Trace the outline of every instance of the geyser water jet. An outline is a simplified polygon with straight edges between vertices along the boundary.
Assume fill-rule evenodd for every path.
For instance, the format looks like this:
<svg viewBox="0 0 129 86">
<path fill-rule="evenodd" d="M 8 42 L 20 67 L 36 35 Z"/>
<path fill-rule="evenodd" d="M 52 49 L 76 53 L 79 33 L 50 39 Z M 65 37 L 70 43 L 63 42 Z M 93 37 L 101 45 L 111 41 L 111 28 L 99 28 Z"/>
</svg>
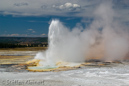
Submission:
<svg viewBox="0 0 129 86">
<path fill-rule="evenodd" d="M 88 59 L 100 59 L 106 61 L 123 60 L 127 55 L 129 52 L 129 34 L 128 29 L 127 29 L 118 21 L 116 21 L 114 17 L 117 15 L 113 9 L 112 6 L 113 6 L 112 3 L 101 3 L 95 11 L 93 15 L 94 15 L 94 19 L 89 27 L 88 27 L 82 31 L 82 29 L 77 27 L 76 27 L 71 30 L 69 29 L 65 26 L 58 20 L 52 20 L 50 25 L 49 28 L 48 41 L 49 39 L 49 45 L 48 49 L 44 52 L 41 52 L 36 55 L 35 59 L 39 59 L 41 60 L 39 64 L 39 65 L 44 66 L 56 66 L 56 63 L 60 61 L 71 62 L 83 62 Z M 101 31 L 100 29 L 101 27 Z"/>
</svg>

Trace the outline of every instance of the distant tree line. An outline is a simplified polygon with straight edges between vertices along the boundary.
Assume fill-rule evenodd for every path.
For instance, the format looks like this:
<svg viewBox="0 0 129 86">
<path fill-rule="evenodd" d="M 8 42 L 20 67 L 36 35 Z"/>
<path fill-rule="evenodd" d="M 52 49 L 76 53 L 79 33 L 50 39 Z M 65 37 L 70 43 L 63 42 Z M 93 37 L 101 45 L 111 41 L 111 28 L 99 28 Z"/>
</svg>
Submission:
<svg viewBox="0 0 129 86">
<path fill-rule="evenodd" d="M 47 44 L 41 45 L 43 44 L 35 44 L 27 45 L 23 45 L 11 43 L 0 43 L 0 48 L 17 48 L 30 47 L 47 47 Z"/>
<path fill-rule="evenodd" d="M 30 47 L 47 47 L 48 45 L 48 37 L 0 37 L 0 48 L 15 48 Z"/>
<path fill-rule="evenodd" d="M 0 48 L 17 48 L 24 47 L 28 47 L 25 45 L 20 45 L 16 44 L 4 43 L 0 43 Z"/>
</svg>

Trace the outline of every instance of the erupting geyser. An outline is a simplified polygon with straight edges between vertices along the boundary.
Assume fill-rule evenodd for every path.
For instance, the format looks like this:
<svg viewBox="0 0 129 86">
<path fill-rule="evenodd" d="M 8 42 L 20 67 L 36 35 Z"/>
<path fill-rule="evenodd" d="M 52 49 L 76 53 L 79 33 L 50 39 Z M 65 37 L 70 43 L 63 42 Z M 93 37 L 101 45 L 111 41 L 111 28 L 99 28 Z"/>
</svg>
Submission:
<svg viewBox="0 0 129 86">
<path fill-rule="evenodd" d="M 112 8 L 112 3 L 102 3 L 95 11 L 93 15 L 94 15 L 94 19 L 88 28 L 84 29 L 76 27 L 71 30 L 66 27 L 58 20 L 52 20 L 49 29 L 49 33 L 48 37 L 49 41 L 49 45 L 48 49 L 44 52 L 39 52 L 35 57 L 35 59 L 39 59 L 40 60 L 39 65 L 42 66 L 56 66 L 56 63 L 61 61 L 68 62 L 77 62 L 79 63 L 89 59 L 100 59 L 104 61 L 111 61 L 118 60 L 122 60 L 126 57 L 129 52 L 129 33 L 125 26 L 120 22 L 116 20 L 115 19 L 116 14 L 117 15 L 113 9 Z"/>
</svg>

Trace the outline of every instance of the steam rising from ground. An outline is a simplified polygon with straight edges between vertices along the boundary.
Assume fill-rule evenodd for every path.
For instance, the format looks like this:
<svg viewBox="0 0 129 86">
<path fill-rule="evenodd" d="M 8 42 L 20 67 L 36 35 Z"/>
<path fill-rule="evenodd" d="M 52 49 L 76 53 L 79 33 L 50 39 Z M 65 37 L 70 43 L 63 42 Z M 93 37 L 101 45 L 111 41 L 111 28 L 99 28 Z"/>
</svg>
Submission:
<svg viewBox="0 0 129 86">
<path fill-rule="evenodd" d="M 85 60 L 92 59 L 100 59 L 105 61 L 122 60 L 126 57 L 129 52 L 129 34 L 128 29 L 119 22 L 120 21 L 115 20 L 115 18 L 117 15 L 113 9 L 112 8 L 112 3 L 108 2 L 109 3 L 103 3 L 95 10 L 94 15 L 94 19 L 92 23 L 89 27 L 85 29 L 76 27 L 71 30 L 69 29 L 65 26 L 58 20 L 52 20 L 52 21 L 49 28 L 49 36 L 48 34 L 49 40 L 49 45 L 48 49 L 44 52 L 42 53 L 38 53 L 35 58 L 36 59 L 40 59 L 46 61 L 44 62 L 41 61 L 40 64 L 45 65 L 53 65 L 57 62 L 59 61 L 78 62 L 84 62 Z"/>
</svg>

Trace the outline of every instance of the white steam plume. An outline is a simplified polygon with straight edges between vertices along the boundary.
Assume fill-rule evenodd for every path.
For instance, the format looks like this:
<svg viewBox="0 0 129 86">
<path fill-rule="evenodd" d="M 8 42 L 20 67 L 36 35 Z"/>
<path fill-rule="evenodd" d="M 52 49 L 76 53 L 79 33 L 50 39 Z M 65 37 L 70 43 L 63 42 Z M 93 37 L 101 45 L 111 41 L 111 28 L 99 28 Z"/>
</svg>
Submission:
<svg viewBox="0 0 129 86">
<path fill-rule="evenodd" d="M 90 26 L 86 29 L 77 28 L 77 27 L 71 30 L 66 27 L 58 20 L 52 20 L 52 21 L 49 28 L 49 36 L 48 34 L 49 42 L 49 46 L 47 50 L 43 53 L 38 53 L 35 58 L 36 59 L 43 59 L 44 61 L 45 62 L 40 62 L 40 64 L 45 65 L 55 65 L 56 62 L 60 61 L 79 62 L 84 62 L 85 60 L 92 59 L 99 59 L 107 61 L 122 60 L 126 57 L 129 52 L 129 33 L 127 29 L 118 21 L 115 20 L 115 16 L 116 16 L 115 12 L 112 7 L 112 3 L 104 3 L 100 4 L 94 13 L 94 20 Z"/>
</svg>

